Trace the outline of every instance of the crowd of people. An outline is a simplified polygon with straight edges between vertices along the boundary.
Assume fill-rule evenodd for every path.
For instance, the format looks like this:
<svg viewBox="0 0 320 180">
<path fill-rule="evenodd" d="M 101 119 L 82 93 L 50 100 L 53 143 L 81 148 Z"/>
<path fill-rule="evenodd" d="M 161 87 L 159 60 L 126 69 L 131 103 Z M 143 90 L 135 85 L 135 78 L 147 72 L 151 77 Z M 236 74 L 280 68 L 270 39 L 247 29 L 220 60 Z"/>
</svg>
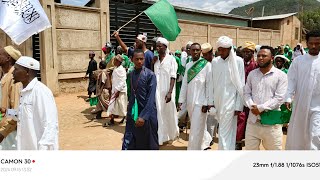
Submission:
<svg viewBox="0 0 320 180">
<path fill-rule="evenodd" d="M 311 31 L 306 36 L 307 48 L 303 48 L 300 43 L 292 50 L 289 45 L 281 45 L 274 48 L 266 45 L 257 45 L 253 42 L 246 41 L 242 46 L 235 47 L 231 38 L 222 35 L 214 45 L 194 43 L 190 41 L 182 48 L 173 52 L 169 50 L 169 42 L 163 37 L 152 38 L 153 45 L 152 50 L 147 49 L 147 37 L 141 34 L 137 36 L 133 47 L 128 47 L 121 39 L 118 31 L 113 34 L 119 45 L 116 49 L 115 54 L 111 44 L 107 43 L 102 49 L 105 55 L 104 59 L 100 58 L 99 69 L 96 68 L 93 51 L 89 54 L 90 60 L 87 73 L 90 79 L 88 90 L 89 97 L 93 93 L 92 89 L 96 89 L 97 107 L 92 113 L 97 113 L 96 118 L 101 118 L 101 112 L 105 111 L 110 114 L 111 120 L 103 126 L 107 127 L 115 125 L 114 117 L 122 117 L 121 123 L 127 122 L 122 146 L 122 150 L 141 149 L 150 149 L 155 150 L 165 143 L 171 143 L 178 138 L 180 133 L 190 126 L 188 150 L 208 150 L 218 137 L 218 150 L 241 150 L 244 144 L 247 150 L 259 150 L 261 145 L 267 150 L 281 150 L 283 146 L 283 130 L 287 131 L 286 150 L 315 150 L 320 149 L 320 110 L 318 102 L 320 98 L 320 68 L 319 64 L 320 36 L 320 31 Z"/>
<path fill-rule="evenodd" d="M 102 126 L 106 127 L 115 126 L 115 118 L 121 118 L 120 123 L 126 123 L 122 146 L 122 150 L 158 150 L 160 146 L 175 141 L 184 130 L 190 128 L 188 146 L 187 150 L 207 150 L 218 139 L 218 150 L 240 150 L 245 143 L 245 150 L 259 150 L 261 145 L 267 150 L 281 150 L 283 146 L 283 130 L 287 130 L 286 150 L 320 150 L 320 31 L 311 31 L 306 35 L 307 49 L 298 44 L 293 50 L 287 45 L 282 45 L 275 48 L 265 45 L 258 45 L 248 41 L 239 47 L 235 47 L 232 39 L 222 35 L 215 44 L 188 42 L 185 47 L 173 52 L 169 51 L 169 41 L 162 37 L 152 38 L 153 46 L 152 50 L 147 49 L 147 35 L 138 35 L 133 46 L 129 47 L 122 41 L 118 32 L 113 33 L 119 45 L 115 50 L 111 43 L 107 43 L 102 49 L 105 57 L 99 56 L 99 61 L 95 61 L 95 52 L 90 51 L 88 68 L 84 78 L 89 78 L 88 93 L 88 100 L 92 106 L 96 106 L 92 112 L 97 120 L 102 118 L 102 112 L 106 112 L 111 119 Z M 2 71 L 1 81 L 0 148 L 6 150 L 14 149 L 23 150 L 58 150 L 58 112 L 52 92 L 36 78 L 37 73 L 40 69 L 39 61 L 22 55 L 18 50 L 11 46 L 0 48 L 0 64 Z"/>
</svg>

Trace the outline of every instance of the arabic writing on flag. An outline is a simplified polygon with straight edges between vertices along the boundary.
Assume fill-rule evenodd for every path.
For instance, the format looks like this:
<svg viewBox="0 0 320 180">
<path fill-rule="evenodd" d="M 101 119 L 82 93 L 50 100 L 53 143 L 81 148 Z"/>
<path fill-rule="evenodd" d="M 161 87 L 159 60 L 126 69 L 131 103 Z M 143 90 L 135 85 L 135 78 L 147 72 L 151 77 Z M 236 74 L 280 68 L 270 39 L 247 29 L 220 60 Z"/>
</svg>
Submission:
<svg viewBox="0 0 320 180">
<path fill-rule="evenodd" d="M 52 27 L 47 16 L 38 0 L 0 0 L 0 27 L 12 40 L 14 42 L 19 45 L 29 38 L 29 37 L 46 29 Z"/>
</svg>

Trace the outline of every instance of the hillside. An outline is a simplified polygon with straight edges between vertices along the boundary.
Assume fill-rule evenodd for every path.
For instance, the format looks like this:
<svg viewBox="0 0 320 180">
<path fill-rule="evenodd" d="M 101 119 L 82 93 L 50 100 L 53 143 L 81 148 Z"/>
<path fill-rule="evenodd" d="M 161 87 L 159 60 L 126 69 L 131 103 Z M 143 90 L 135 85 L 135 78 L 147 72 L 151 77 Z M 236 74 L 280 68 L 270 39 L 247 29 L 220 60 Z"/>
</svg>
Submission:
<svg viewBox="0 0 320 180">
<path fill-rule="evenodd" d="M 249 8 L 254 7 L 253 17 L 259 17 L 263 14 L 262 13 L 263 6 L 265 6 L 264 15 L 265 16 L 290 13 L 299 12 L 299 4 L 300 0 L 263 0 L 250 4 L 241 7 L 235 8 L 228 13 L 232 14 L 244 16 L 248 16 L 245 11 L 246 10 L 251 9 Z M 304 11 L 309 11 L 314 10 L 320 7 L 320 2 L 316 0 L 303 0 L 303 7 Z"/>
</svg>

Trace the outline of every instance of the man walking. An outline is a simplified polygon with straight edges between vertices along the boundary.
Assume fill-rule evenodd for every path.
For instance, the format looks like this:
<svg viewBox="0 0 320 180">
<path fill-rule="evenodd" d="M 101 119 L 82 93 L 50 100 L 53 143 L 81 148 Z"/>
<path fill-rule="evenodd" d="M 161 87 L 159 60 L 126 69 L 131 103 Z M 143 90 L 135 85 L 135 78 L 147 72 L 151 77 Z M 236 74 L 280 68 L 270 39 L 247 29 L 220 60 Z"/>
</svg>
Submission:
<svg viewBox="0 0 320 180">
<path fill-rule="evenodd" d="M 181 91 L 179 99 L 179 105 L 178 109 L 181 109 L 181 105 L 185 102 L 187 108 L 190 119 L 191 124 L 189 137 L 188 150 L 202 150 L 207 148 L 210 146 L 211 138 L 207 130 L 206 129 L 207 113 L 209 85 L 211 82 L 212 75 L 211 72 L 211 65 L 205 59 L 201 58 L 201 45 L 197 43 L 192 43 L 190 50 L 192 58 L 192 61 L 187 64 L 184 79 L 183 79 Z M 214 104 L 212 103 L 209 102 L 209 106 L 210 105 Z"/>
<path fill-rule="evenodd" d="M 90 61 L 89 62 L 85 77 L 84 76 L 84 80 L 89 74 L 89 84 L 87 89 L 88 93 L 88 97 L 89 95 L 87 102 L 91 97 L 92 93 L 96 94 L 96 80 L 93 75 L 93 72 L 97 70 L 97 63 L 94 58 L 95 57 L 95 53 L 92 51 L 90 51 L 89 54 Z"/>
<path fill-rule="evenodd" d="M 39 82 L 36 76 L 38 71 L 40 70 L 40 65 L 38 61 L 30 57 L 22 56 L 16 62 L 14 66 L 13 78 L 15 82 L 21 82 L 23 86 L 21 93 L 19 109 L 18 111 L 13 109 L 1 108 L 1 112 L 7 116 L 16 118 L 18 122 L 17 127 L 17 150 L 58 150 L 58 116 L 57 109 L 53 95 L 49 88 L 44 85 L 43 83 Z M 0 137 L 1 142 L 3 138 Z"/>
<path fill-rule="evenodd" d="M 286 104 L 288 109 L 291 109 L 291 103 L 293 97 L 293 108 L 288 130 L 286 144 L 286 149 L 291 150 L 320 150 L 320 79 L 320 58 L 319 54 L 320 48 L 320 30 L 310 32 L 306 35 L 307 45 L 309 52 L 296 58 L 291 65 L 288 72 L 288 89 L 286 99 Z"/>
<path fill-rule="evenodd" d="M 165 38 L 159 37 L 157 40 L 157 51 L 159 54 L 159 59 L 155 62 L 154 67 L 154 72 L 156 76 L 157 81 L 156 100 L 157 109 L 158 117 L 158 127 L 159 145 L 163 145 L 163 143 L 168 141 L 175 140 L 179 136 L 179 132 L 177 114 L 176 107 L 174 99 L 175 99 L 175 83 L 177 74 L 177 64 L 175 58 L 169 54 L 167 46 L 170 44 Z"/>
<path fill-rule="evenodd" d="M 7 46 L 0 49 L 0 65 L 4 74 L 1 80 L 1 107 L 8 109 L 18 109 L 19 103 L 20 92 L 22 88 L 22 83 L 14 83 L 13 75 L 14 67 L 15 62 L 21 57 L 21 53 L 17 50 L 11 46 Z M 17 123 L 13 118 L 8 117 L 4 117 L 0 122 L 0 136 L 6 137 L 0 145 L 1 150 L 16 150 L 17 146 L 16 137 L 17 133 L 16 129 Z"/>
<path fill-rule="evenodd" d="M 268 46 L 262 46 L 258 53 L 257 60 L 259 68 L 252 71 L 248 76 L 246 85 L 244 91 L 244 98 L 247 105 L 251 109 L 249 116 L 246 129 L 245 140 L 246 150 L 258 150 L 261 143 L 266 150 L 282 150 L 282 124 L 266 125 L 262 124 L 260 115 L 267 111 L 274 110 L 279 110 L 280 112 L 280 107 L 283 103 L 287 88 L 288 83 L 286 74 L 273 66 L 273 48 Z"/>
<path fill-rule="evenodd" d="M 125 132 L 122 146 L 122 150 L 159 150 L 158 133 L 158 127 L 157 114 L 156 101 L 155 97 L 156 93 L 157 82 L 155 74 L 149 69 L 143 66 L 144 62 L 144 53 L 142 49 L 135 49 L 133 56 L 133 62 L 135 65 L 135 69 L 131 72 L 129 77 L 131 86 L 131 94 L 129 98 L 129 102 L 127 116 L 127 120 Z"/>
<path fill-rule="evenodd" d="M 233 46 L 232 39 L 226 36 L 221 36 L 217 42 L 218 52 L 220 56 L 212 60 L 212 84 L 210 92 L 210 102 L 214 102 L 215 107 L 217 111 L 217 116 L 219 124 L 219 150 L 235 150 L 236 139 L 237 123 L 237 117 L 243 109 L 243 103 L 242 99 L 243 93 L 243 89 L 245 82 L 244 64 L 242 58 L 236 56 Z"/>
</svg>

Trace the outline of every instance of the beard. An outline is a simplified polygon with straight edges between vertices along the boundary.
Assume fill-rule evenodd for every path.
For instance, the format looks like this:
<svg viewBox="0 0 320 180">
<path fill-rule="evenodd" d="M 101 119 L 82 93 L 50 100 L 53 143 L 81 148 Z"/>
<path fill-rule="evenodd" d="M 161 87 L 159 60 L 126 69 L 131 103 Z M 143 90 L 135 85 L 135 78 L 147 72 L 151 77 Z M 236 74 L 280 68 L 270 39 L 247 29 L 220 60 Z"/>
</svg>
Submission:
<svg viewBox="0 0 320 180">
<path fill-rule="evenodd" d="M 271 63 L 271 60 L 269 60 L 269 61 L 261 65 L 258 63 L 259 68 L 264 68 L 268 67 Z"/>
</svg>

